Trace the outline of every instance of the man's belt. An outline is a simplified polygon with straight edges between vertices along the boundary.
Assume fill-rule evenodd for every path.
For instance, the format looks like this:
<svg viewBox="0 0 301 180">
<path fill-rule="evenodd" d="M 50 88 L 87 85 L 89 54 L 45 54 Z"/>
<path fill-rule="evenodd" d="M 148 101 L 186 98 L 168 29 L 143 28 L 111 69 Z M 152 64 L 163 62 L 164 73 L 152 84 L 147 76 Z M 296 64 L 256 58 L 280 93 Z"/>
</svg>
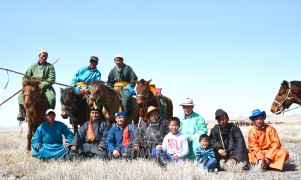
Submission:
<svg viewBox="0 0 301 180">
<path fill-rule="evenodd" d="M 115 86 L 125 86 L 129 84 L 129 82 L 123 81 L 117 81 L 119 82 L 115 82 L 114 85 Z"/>
<path fill-rule="evenodd" d="M 88 87 L 90 85 L 84 82 L 78 82 L 77 81 L 76 86 L 81 86 Z"/>
</svg>

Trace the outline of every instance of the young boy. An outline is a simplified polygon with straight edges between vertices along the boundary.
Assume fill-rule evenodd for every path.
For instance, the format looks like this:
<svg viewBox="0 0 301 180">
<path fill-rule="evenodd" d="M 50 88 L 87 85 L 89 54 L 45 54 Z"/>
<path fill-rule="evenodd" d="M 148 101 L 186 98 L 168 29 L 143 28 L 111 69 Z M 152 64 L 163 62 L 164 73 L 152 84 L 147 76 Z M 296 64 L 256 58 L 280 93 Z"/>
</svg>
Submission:
<svg viewBox="0 0 301 180">
<path fill-rule="evenodd" d="M 217 169 L 216 170 L 217 161 L 215 157 L 214 151 L 212 147 L 209 143 L 209 136 L 205 134 L 204 134 L 199 137 L 199 139 L 200 147 L 197 148 L 196 153 L 196 162 L 199 164 L 203 164 L 204 169 L 207 169 L 212 171 L 216 171 Z"/>
<path fill-rule="evenodd" d="M 125 113 L 126 112 L 120 111 L 115 114 L 115 119 L 117 123 L 110 130 L 108 134 L 106 142 L 108 151 L 109 151 L 109 157 L 119 158 L 120 157 L 128 157 L 128 150 L 127 146 L 130 141 L 133 137 L 133 135 L 134 129 L 132 124 L 126 124 L 126 120 Z"/>
<path fill-rule="evenodd" d="M 161 156 L 166 158 L 170 161 L 177 163 L 180 160 L 185 158 L 185 157 L 189 152 L 187 139 L 185 135 L 180 132 L 179 131 L 180 123 L 180 119 L 176 117 L 171 117 L 169 120 L 169 127 L 170 131 L 164 138 L 162 145 L 158 145 L 156 148 L 156 152 L 153 152 L 153 155 L 157 157 L 161 157 Z"/>
</svg>

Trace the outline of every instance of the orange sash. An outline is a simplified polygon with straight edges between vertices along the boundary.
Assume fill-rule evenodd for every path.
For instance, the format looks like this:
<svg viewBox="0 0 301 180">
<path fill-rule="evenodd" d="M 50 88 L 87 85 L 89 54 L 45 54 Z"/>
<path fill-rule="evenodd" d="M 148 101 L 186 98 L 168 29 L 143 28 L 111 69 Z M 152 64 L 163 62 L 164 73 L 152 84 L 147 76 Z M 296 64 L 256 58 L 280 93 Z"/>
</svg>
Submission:
<svg viewBox="0 0 301 180">
<path fill-rule="evenodd" d="M 123 133 L 123 147 L 126 148 L 128 143 L 129 143 L 130 139 L 130 134 L 129 130 L 128 125 L 125 125 Z"/>
<path fill-rule="evenodd" d="M 93 124 L 91 119 L 90 119 L 87 132 L 87 136 L 88 140 L 92 142 L 92 140 L 93 142 L 95 137 L 94 133 Z"/>
</svg>

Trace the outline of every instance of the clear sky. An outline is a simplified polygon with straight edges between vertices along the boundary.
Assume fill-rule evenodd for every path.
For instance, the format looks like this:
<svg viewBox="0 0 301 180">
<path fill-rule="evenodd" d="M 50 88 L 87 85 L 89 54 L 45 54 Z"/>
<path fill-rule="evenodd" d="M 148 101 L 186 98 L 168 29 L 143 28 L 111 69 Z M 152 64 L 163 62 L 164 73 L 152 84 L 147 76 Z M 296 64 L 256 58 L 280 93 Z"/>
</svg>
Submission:
<svg viewBox="0 0 301 180">
<path fill-rule="evenodd" d="M 90 56 L 94 55 L 100 58 L 98 68 L 102 74 L 102 80 L 106 81 L 110 70 L 115 66 L 113 59 L 115 54 L 120 53 L 124 56 L 124 62 L 133 68 L 139 79 L 152 80 L 157 86 L 162 88 L 164 94 L 172 99 L 174 104 L 174 115 L 182 116 L 183 112 L 179 104 L 187 97 L 191 97 L 196 105 L 194 110 L 208 120 L 214 119 L 214 114 L 217 109 L 221 108 L 228 112 L 230 118 L 245 117 L 249 116 L 254 108 L 260 108 L 270 114 L 271 105 L 282 81 L 301 80 L 301 1 L 297 0 L 276 1 L 272 0 L 261 1 L 223 0 L 193 0 L 189 1 L 171 0 L 158 0 L 146 1 L 130 0 L 102 1 L 96 0 L 84 1 L 66 0 L 62 1 L 2 0 L 0 4 L 0 50 L 0 67 L 24 73 L 29 66 L 38 61 L 37 54 L 41 48 L 46 49 L 49 54 L 48 61 L 53 63 L 56 59 L 61 58 L 55 65 L 57 82 L 69 85 L 73 76 L 79 68 L 88 65 Z M 0 71 L 0 103 L 21 88 L 21 75 Z M 0 107 L 0 127 L 18 126 L 16 118 L 18 110 L 17 96 Z M 63 86 L 54 85 L 57 95 L 56 117 L 60 119 L 59 89 Z M 286 114 L 301 114 L 301 107 Z M 8 87 L 4 88 L 9 78 Z"/>
</svg>

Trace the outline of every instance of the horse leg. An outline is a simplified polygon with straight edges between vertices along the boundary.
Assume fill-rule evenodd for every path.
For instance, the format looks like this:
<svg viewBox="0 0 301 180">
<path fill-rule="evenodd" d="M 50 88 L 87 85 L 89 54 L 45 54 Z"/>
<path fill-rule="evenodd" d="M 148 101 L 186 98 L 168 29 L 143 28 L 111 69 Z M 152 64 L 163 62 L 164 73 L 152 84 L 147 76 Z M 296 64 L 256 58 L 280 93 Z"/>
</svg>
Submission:
<svg viewBox="0 0 301 180">
<path fill-rule="evenodd" d="M 28 117 L 27 118 L 28 125 L 27 140 L 27 145 L 26 150 L 27 152 L 31 150 L 31 146 L 32 134 L 32 119 Z"/>
</svg>

